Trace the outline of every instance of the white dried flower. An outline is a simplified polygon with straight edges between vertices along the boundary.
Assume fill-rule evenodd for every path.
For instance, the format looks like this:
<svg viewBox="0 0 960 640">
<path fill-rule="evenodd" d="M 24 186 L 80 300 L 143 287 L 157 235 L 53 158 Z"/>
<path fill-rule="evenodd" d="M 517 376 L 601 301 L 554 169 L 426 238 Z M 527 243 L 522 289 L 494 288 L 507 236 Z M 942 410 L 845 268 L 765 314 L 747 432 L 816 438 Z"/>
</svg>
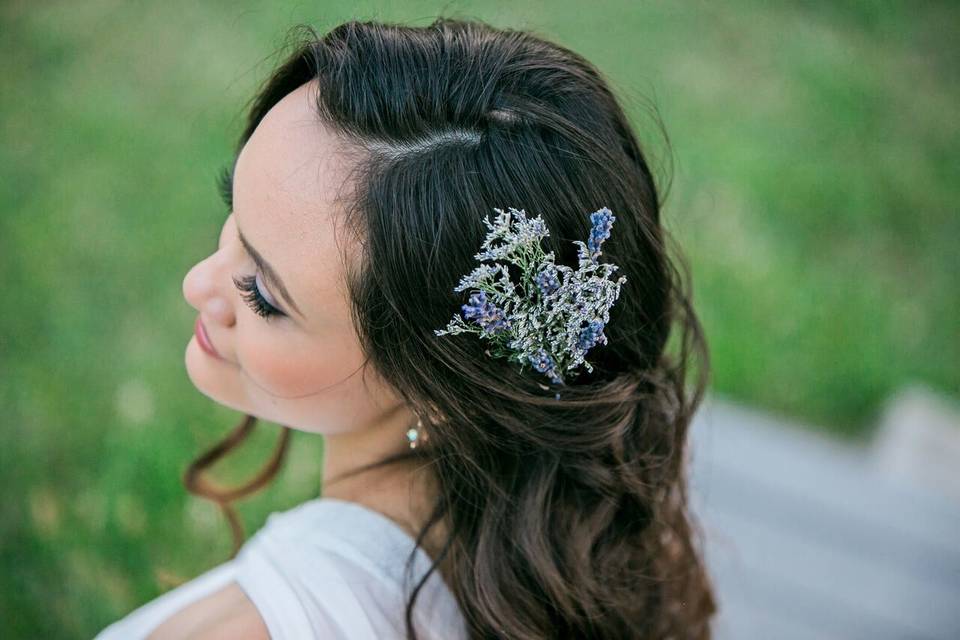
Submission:
<svg viewBox="0 0 960 640">
<path fill-rule="evenodd" d="M 493 357 L 508 357 L 524 366 L 530 364 L 556 384 L 564 384 L 563 373 L 582 365 L 592 372 L 594 367 L 584 359 L 586 352 L 597 344 L 607 344 L 603 329 L 609 321 L 609 310 L 618 298 L 625 275 L 614 281 L 609 278 L 619 268 L 616 264 L 598 262 L 603 241 L 609 237 L 615 217 L 605 206 L 590 215 L 592 227 L 588 242 L 574 241 L 578 248 L 578 270 L 556 264 L 553 252 L 544 253 L 540 240 L 549 236 L 549 230 L 540 216 L 528 220 L 525 212 L 511 207 L 508 212 L 495 208 L 498 214 L 494 221 L 484 220 L 489 230 L 481 251 L 474 256 L 479 261 L 489 261 L 495 264 L 481 264 L 462 278 L 454 292 L 473 289 L 468 304 L 462 305 L 462 315 L 454 315 L 445 329 L 434 331 L 439 336 L 473 332 L 492 343 Z M 510 277 L 509 265 L 520 268 L 520 284 L 515 286 Z"/>
</svg>

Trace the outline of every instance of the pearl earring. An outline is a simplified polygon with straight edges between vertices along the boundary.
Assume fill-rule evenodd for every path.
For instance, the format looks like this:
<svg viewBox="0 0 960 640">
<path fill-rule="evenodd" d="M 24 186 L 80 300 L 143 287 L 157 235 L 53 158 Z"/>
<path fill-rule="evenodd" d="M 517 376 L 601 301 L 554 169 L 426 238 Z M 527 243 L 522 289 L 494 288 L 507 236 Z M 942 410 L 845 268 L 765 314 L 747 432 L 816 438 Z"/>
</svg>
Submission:
<svg viewBox="0 0 960 640">
<path fill-rule="evenodd" d="M 422 423 L 422 419 L 418 418 L 417 426 L 411 428 L 406 432 L 406 436 L 409 442 L 410 449 L 416 448 L 420 435 L 419 428 L 423 427 Z M 422 440 L 426 440 L 426 437 L 424 433 Z"/>
</svg>

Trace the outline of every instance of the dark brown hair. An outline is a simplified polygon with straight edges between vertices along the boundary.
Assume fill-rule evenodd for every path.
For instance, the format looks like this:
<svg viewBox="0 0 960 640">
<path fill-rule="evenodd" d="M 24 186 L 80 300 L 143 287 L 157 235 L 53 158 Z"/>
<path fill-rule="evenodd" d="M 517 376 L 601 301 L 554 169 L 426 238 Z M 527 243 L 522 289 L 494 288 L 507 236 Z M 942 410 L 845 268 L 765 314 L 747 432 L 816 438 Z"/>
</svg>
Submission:
<svg viewBox="0 0 960 640">
<path fill-rule="evenodd" d="M 592 638 L 707 639 L 716 605 L 699 538 L 703 536 L 687 505 L 687 429 L 707 386 L 709 363 L 706 339 L 692 306 L 688 267 L 679 252 L 671 260 L 657 185 L 628 120 L 598 69 L 579 55 L 528 31 L 500 29 L 479 21 L 441 18 L 424 27 L 350 20 L 322 36 L 299 24 L 295 51 L 278 66 L 253 99 L 239 150 L 271 107 L 302 83 L 318 78 L 317 117 L 359 151 L 354 190 L 346 201 L 345 218 L 363 247 L 361 260 L 347 274 L 355 327 L 368 361 L 423 420 L 427 443 L 373 467 L 410 458 L 421 460 L 435 473 L 440 493 L 416 543 L 441 519 L 450 533 L 432 568 L 451 566 L 450 583 L 473 638 Z M 485 343 L 473 335 L 435 336 L 465 300 L 453 288 L 472 267 L 487 230 L 482 220 L 496 208 L 514 207 L 544 218 L 551 232 L 545 247 L 561 263 L 577 267 L 574 241 L 588 238 L 589 213 L 608 206 L 618 218 L 602 253 L 628 277 L 604 331 L 609 341 L 587 354 L 595 370 L 569 376 L 558 400 L 540 373 L 485 354 Z M 231 520 L 237 552 L 244 536 L 229 502 L 261 487 L 275 475 L 287 449 L 289 429 L 284 427 L 273 459 L 245 486 L 227 491 L 204 479 L 202 472 L 247 436 L 257 419 L 247 416 L 229 437 L 192 463 L 183 478 L 189 491 L 217 501 Z M 406 605 L 407 633 L 415 639 L 411 613 L 424 576 Z"/>
</svg>

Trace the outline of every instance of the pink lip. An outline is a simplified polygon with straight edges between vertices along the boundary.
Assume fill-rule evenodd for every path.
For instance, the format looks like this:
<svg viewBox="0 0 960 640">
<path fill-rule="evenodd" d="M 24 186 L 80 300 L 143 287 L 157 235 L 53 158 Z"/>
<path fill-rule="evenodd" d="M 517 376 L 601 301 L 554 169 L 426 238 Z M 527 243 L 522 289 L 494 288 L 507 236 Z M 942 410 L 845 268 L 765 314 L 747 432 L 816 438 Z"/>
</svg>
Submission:
<svg viewBox="0 0 960 640">
<path fill-rule="evenodd" d="M 218 359 L 223 359 L 213 346 L 199 316 L 198 315 L 195 325 L 195 334 L 198 344 L 204 352 Z"/>
</svg>

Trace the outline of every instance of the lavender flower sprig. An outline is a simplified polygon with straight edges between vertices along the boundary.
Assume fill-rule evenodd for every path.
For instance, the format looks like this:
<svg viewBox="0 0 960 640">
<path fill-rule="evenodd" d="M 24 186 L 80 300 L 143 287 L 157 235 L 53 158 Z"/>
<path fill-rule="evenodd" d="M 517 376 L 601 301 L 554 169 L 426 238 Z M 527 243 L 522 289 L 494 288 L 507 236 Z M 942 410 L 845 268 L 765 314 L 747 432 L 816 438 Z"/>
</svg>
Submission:
<svg viewBox="0 0 960 640">
<path fill-rule="evenodd" d="M 549 230 L 540 216 L 528 220 L 525 212 L 511 207 L 508 212 L 495 208 L 498 214 L 494 221 L 484 220 L 489 230 L 481 251 L 474 256 L 481 264 L 462 278 L 454 291 L 474 290 L 467 304 L 462 305 L 462 315 L 454 315 L 444 330 L 434 330 L 437 336 L 474 333 L 491 342 L 492 357 L 506 357 L 519 363 L 522 368 L 529 364 L 556 384 L 565 384 L 563 374 L 582 365 L 592 372 L 593 368 L 584 355 L 595 345 L 608 343 L 603 330 L 609 319 L 609 310 L 618 298 L 625 275 L 614 281 L 609 278 L 620 267 L 611 263 L 598 263 L 602 244 L 609 236 L 615 217 L 606 206 L 591 214 L 591 232 L 587 242 L 573 241 L 578 247 L 578 269 L 556 264 L 554 252 L 544 253 L 540 240 L 549 236 Z M 514 284 L 510 276 L 510 264 L 520 269 L 520 284 Z"/>
</svg>

